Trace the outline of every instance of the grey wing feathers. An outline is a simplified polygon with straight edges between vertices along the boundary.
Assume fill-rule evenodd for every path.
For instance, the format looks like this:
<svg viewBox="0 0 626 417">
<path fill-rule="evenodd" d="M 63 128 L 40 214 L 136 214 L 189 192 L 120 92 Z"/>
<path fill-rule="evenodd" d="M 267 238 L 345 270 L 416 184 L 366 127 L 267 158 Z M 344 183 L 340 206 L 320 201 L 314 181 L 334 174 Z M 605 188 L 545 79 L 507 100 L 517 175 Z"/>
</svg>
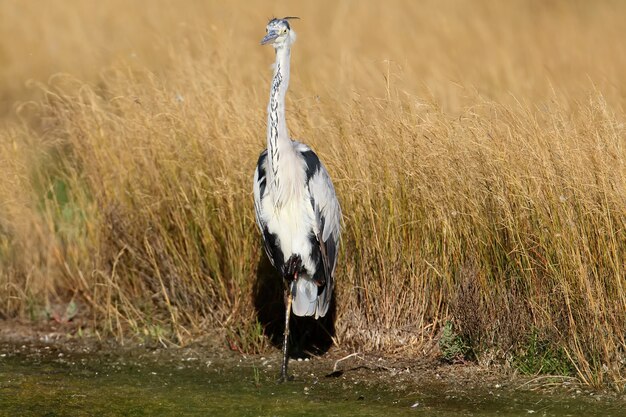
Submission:
<svg viewBox="0 0 626 417">
<path fill-rule="evenodd" d="M 320 165 L 320 169 L 313 175 L 309 181 L 309 190 L 314 211 L 317 220 L 319 237 L 320 243 L 325 245 L 325 250 L 327 254 L 329 272 L 333 277 L 336 264 L 337 248 L 339 243 L 341 211 L 334 189 L 333 185 L 325 168 Z"/>
<path fill-rule="evenodd" d="M 267 150 L 265 150 L 260 154 L 254 176 L 253 187 L 255 214 L 256 222 L 263 236 L 264 248 L 268 257 L 273 265 L 275 264 L 276 252 L 276 248 L 273 247 L 275 242 L 272 236 L 268 236 L 268 232 L 266 227 L 266 223 L 263 218 L 261 209 L 262 201 L 266 186 L 267 158 Z"/>
<path fill-rule="evenodd" d="M 322 257 L 326 281 L 326 285 L 321 294 L 316 316 L 325 316 L 329 306 L 334 285 L 334 275 L 337 259 L 340 236 L 341 211 L 331 179 L 326 169 L 312 150 L 305 145 L 299 143 L 299 149 L 306 163 L 307 185 L 317 225 L 316 235 Z"/>
</svg>

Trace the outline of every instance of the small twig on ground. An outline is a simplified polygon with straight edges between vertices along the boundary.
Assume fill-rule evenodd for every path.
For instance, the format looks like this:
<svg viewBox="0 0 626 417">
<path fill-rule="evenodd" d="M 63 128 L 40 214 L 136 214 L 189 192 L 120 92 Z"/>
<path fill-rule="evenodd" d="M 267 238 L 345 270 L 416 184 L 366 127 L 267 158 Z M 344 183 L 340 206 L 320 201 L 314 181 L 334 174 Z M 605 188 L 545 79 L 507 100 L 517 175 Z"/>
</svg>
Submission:
<svg viewBox="0 0 626 417">
<path fill-rule="evenodd" d="M 339 363 L 345 360 L 358 355 L 361 354 L 358 352 L 356 352 L 337 360 L 334 365 L 333 368 L 333 373 L 338 371 L 338 369 L 337 368 Z"/>
</svg>

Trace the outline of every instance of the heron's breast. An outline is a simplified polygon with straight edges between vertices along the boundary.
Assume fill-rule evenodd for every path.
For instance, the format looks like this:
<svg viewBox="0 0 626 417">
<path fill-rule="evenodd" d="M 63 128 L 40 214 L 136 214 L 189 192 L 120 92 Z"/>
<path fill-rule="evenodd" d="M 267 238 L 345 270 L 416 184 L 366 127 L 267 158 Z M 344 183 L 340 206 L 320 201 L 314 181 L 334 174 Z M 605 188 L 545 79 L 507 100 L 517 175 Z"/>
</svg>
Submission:
<svg viewBox="0 0 626 417">
<path fill-rule="evenodd" d="M 308 269 L 314 264 L 309 260 L 312 249 L 311 240 L 311 234 L 313 233 L 314 223 L 313 211 L 310 204 L 305 200 L 300 201 L 291 202 L 277 208 L 272 206 L 269 202 L 265 205 L 264 210 L 267 215 L 268 220 L 267 225 L 269 232 L 277 236 L 281 251 L 283 252 L 284 259 L 288 259 L 293 254 L 298 254 L 303 258 L 303 262 Z"/>
</svg>

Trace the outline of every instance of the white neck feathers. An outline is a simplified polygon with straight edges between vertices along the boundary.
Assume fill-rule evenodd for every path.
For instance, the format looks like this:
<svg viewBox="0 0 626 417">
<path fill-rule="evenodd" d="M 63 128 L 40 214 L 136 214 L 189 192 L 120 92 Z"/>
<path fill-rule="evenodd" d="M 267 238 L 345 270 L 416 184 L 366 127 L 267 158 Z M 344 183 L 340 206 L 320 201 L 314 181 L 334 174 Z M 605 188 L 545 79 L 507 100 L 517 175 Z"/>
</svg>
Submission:
<svg viewBox="0 0 626 417">
<path fill-rule="evenodd" d="M 285 98 L 289 83 L 290 63 L 290 46 L 284 46 L 276 49 L 276 60 L 274 66 L 274 74 L 272 82 L 268 107 L 267 143 L 268 151 L 268 182 L 271 192 L 274 196 L 276 206 L 281 206 L 283 202 L 299 190 L 297 186 L 301 167 L 287 129 L 285 113 Z"/>
</svg>

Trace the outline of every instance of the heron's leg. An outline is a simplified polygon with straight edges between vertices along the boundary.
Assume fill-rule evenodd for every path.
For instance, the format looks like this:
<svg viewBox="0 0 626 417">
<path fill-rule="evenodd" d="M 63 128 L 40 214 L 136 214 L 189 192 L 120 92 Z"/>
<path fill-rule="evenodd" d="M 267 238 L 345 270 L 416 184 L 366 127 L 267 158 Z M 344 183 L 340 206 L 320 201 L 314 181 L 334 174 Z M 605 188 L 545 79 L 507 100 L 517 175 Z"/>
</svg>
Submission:
<svg viewBox="0 0 626 417">
<path fill-rule="evenodd" d="M 291 307 L 293 298 L 292 289 L 292 285 L 295 281 L 295 280 L 289 283 L 288 282 L 285 292 L 285 303 L 286 307 L 285 318 L 285 323 L 283 343 L 282 351 L 283 353 L 283 358 L 281 370 L 281 376 L 279 381 L 283 382 L 289 379 L 287 372 L 288 360 L 289 359 L 288 352 L 289 324 L 291 311 Z M 297 280 L 297 271 L 294 276 Z"/>
</svg>

